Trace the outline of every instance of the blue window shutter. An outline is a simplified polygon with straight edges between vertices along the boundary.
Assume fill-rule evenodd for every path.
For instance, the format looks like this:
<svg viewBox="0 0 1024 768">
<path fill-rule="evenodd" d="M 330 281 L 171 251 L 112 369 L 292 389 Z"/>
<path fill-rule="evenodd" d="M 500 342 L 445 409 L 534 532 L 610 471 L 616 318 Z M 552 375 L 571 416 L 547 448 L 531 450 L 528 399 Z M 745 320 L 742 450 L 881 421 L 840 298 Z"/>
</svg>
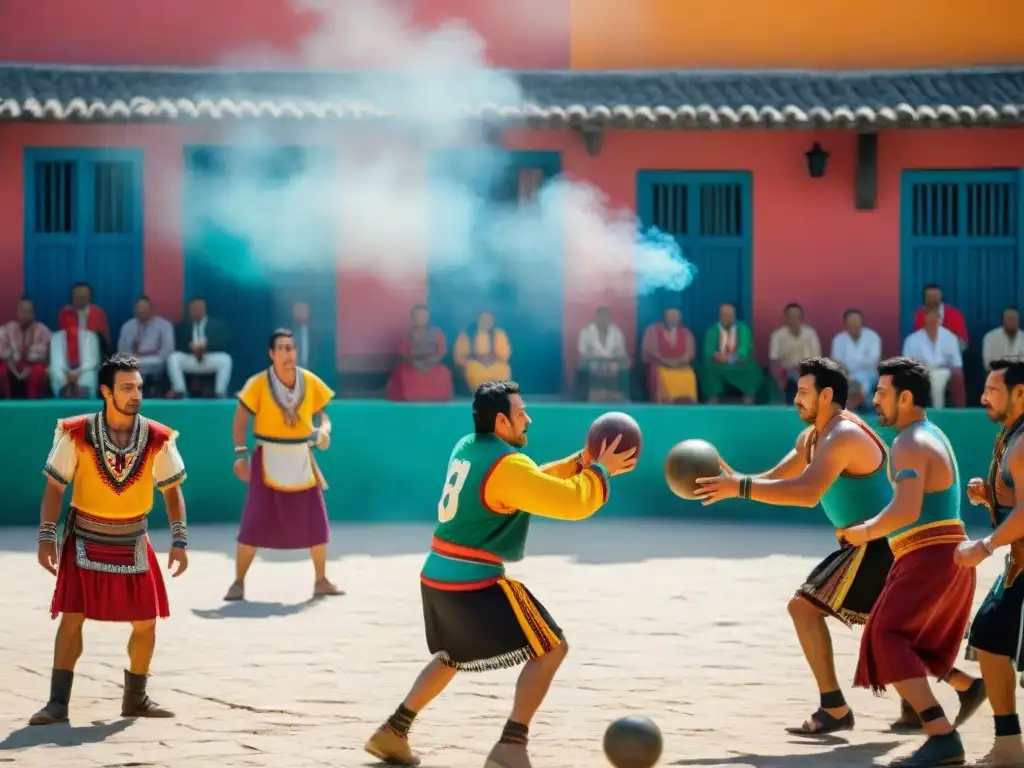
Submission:
<svg viewBox="0 0 1024 768">
<path fill-rule="evenodd" d="M 106 311 L 110 325 L 112 344 L 116 344 L 121 325 L 132 316 L 136 299 L 144 293 L 143 204 L 143 152 L 136 149 L 116 149 L 93 153 L 81 164 L 83 257 L 85 280 L 92 285 L 96 304 Z"/>
<path fill-rule="evenodd" d="M 113 335 L 131 314 L 133 301 L 142 292 L 143 274 L 142 213 L 142 151 L 133 149 L 68 149 L 28 148 L 25 152 L 25 291 L 35 303 L 38 319 L 54 329 L 60 308 L 68 303 L 71 286 L 80 280 L 92 284 L 95 302 L 107 312 Z"/>
<path fill-rule="evenodd" d="M 974 170 L 932 171 L 904 171 L 901 181 L 901 329 L 904 336 L 912 330 L 913 316 L 922 299 L 923 286 L 932 282 L 941 286 L 945 300 L 964 312 L 972 347 L 980 347 L 982 335 L 1000 322 L 1002 308 L 1019 305 L 1022 279 L 1021 200 L 1021 172 L 1008 170 Z"/>
<path fill-rule="evenodd" d="M 694 284 L 681 292 L 662 289 L 637 297 L 637 330 L 640 338 L 648 325 L 658 320 L 669 306 L 682 309 L 685 323 L 693 332 L 699 343 L 706 329 L 717 320 L 718 308 L 724 302 L 735 303 L 740 318 L 749 323 L 751 319 L 752 225 L 751 174 L 739 171 L 703 172 L 669 171 L 639 171 L 637 177 L 637 213 L 643 227 L 655 227 L 676 240 L 685 258 L 696 266 L 697 272 Z"/>
</svg>

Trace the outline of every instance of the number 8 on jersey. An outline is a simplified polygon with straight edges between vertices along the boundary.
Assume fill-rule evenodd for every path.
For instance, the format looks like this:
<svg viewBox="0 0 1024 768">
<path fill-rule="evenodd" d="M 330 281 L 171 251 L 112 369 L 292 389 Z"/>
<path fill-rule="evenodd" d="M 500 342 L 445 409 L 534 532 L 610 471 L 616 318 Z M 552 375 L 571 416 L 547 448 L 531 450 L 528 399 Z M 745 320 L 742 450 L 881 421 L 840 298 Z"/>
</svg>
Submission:
<svg viewBox="0 0 1024 768">
<path fill-rule="evenodd" d="M 447 478 L 438 505 L 438 521 L 443 524 L 455 518 L 458 511 L 459 497 L 469 475 L 471 464 L 468 460 L 455 458 L 451 461 L 448 468 Z"/>
</svg>

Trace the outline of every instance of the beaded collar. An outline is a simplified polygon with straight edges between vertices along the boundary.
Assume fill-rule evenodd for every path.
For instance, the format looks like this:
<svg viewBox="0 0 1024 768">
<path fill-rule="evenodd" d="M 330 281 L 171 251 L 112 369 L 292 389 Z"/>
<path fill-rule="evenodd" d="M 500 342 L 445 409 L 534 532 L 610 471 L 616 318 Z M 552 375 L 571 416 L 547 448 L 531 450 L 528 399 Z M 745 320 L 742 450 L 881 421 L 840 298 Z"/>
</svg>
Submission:
<svg viewBox="0 0 1024 768">
<path fill-rule="evenodd" d="M 104 413 L 100 412 L 89 417 L 87 424 L 87 433 L 88 441 L 93 449 L 98 469 L 109 487 L 117 493 L 121 492 L 130 487 L 139 476 L 150 439 L 149 421 L 141 416 L 137 416 L 134 423 L 131 438 L 127 446 L 122 449 L 112 441 L 108 433 Z"/>
</svg>

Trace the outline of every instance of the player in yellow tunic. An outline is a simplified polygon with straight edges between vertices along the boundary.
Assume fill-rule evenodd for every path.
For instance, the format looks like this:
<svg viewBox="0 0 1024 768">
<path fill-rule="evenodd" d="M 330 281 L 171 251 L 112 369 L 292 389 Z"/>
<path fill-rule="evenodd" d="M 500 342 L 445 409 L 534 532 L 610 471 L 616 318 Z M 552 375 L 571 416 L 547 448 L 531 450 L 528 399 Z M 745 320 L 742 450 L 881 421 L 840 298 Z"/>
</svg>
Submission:
<svg viewBox="0 0 1024 768">
<path fill-rule="evenodd" d="M 237 541 L 236 576 L 224 599 L 244 600 L 244 581 L 258 549 L 310 549 L 315 573 L 314 597 L 343 594 L 326 577 L 326 556 L 330 532 L 323 492 L 326 486 L 311 449 L 327 450 L 330 442 L 331 423 L 324 410 L 335 394 L 317 375 L 296 365 L 296 348 L 292 331 L 279 329 L 271 335 L 269 346 L 271 365 L 267 370 L 251 377 L 240 392 L 233 427 L 235 450 L 235 474 L 249 485 Z M 251 419 L 256 447 L 250 462 L 246 434 Z"/>
<path fill-rule="evenodd" d="M 117 355 L 104 362 L 97 376 L 105 407 L 99 413 L 60 420 L 44 471 L 48 481 L 43 501 L 38 539 L 38 560 L 43 567 L 58 577 L 50 610 L 53 617 L 62 616 L 55 643 L 49 702 L 29 720 L 34 726 L 67 720 L 75 666 L 82 652 L 84 621 L 89 620 L 131 623 L 132 631 L 128 646 L 129 669 L 125 671 L 122 717 L 169 717 L 173 714 L 152 701 L 145 690 L 155 644 L 156 619 L 169 616 L 168 598 L 158 561 L 147 534 L 147 517 L 152 508 L 156 489 L 163 494 L 173 537 L 167 567 L 177 567 L 172 576 L 179 576 L 187 568 L 185 508 L 180 486 L 187 475 L 175 442 L 176 432 L 140 415 L 143 381 L 136 358 Z M 72 488 L 70 512 L 64 525 L 62 545 L 58 545 L 57 530 L 64 492 L 69 484 Z"/>
</svg>

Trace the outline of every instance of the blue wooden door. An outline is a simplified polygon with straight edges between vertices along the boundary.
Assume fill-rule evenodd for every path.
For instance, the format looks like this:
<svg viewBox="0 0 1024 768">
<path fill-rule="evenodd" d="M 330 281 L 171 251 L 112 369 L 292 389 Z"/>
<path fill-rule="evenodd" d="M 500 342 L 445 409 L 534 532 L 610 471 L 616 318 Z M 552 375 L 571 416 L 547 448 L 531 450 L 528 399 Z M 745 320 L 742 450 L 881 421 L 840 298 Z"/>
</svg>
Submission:
<svg viewBox="0 0 1024 768">
<path fill-rule="evenodd" d="M 427 295 L 433 321 L 445 333 L 451 347 L 460 331 L 466 328 L 483 309 L 492 312 L 498 325 L 508 332 L 513 352 L 511 363 L 513 375 L 529 395 L 554 395 L 563 392 L 562 358 L 563 272 L 562 230 L 543 229 L 538 222 L 555 220 L 557 216 L 529 216 L 528 234 L 514 229 L 516 207 L 536 204 L 541 186 L 561 173 L 561 157 L 555 152 L 495 152 L 468 150 L 434 153 L 431 165 L 431 239 L 428 268 Z M 507 238 L 525 236 L 531 238 L 529 259 L 523 259 L 522 242 L 510 247 Z M 460 209 L 453 217 L 450 206 L 473 200 L 473 209 L 469 217 Z M 444 192 L 453 185 L 459 190 L 454 196 Z M 471 218 L 467 232 L 462 226 Z"/>
<path fill-rule="evenodd" d="M 333 167 L 320 149 L 286 147 L 263 149 L 233 147 L 188 147 L 185 151 L 184 260 L 185 299 L 200 296 L 206 299 L 209 315 L 223 321 L 228 328 L 234 365 L 233 386 L 239 386 L 247 377 L 268 365 L 267 344 L 271 332 L 280 325 L 290 325 L 291 308 L 297 300 L 310 304 L 313 325 L 323 349 L 310 357 L 329 361 L 316 372 L 330 382 L 335 377 L 336 265 L 331 224 L 305 190 L 317 189 L 313 177 Z"/>
<path fill-rule="evenodd" d="M 901 182 L 901 323 L 904 337 L 911 332 L 915 310 L 922 304 L 923 286 L 934 282 L 942 288 L 944 300 L 962 311 L 968 327 L 971 353 L 979 353 L 984 333 L 1000 324 L 1002 310 L 1008 306 L 1021 306 L 1024 295 L 1024 278 L 1021 228 L 1024 217 L 1021 170 L 937 171 L 904 171 Z"/>
<path fill-rule="evenodd" d="M 134 302 L 143 292 L 143 152 L 137 149 L 27 149 L 25 155 L 25 289 L 36 305 L 38 318 L 53 329 L 60 309 L 69 302 L 70 288 L 79 281 L 91 284 L 95 303 L 106 311 L 115 343 L 121 325 L 132 316 Z"/>
<path fill-rule="evenodd" d="M 684 291 L 659 289 L 637 296 L 637 330 L 640 338 L 648 325 L 660 319 L 665 309 L 672 307 L 681 309 L 685 323 L 694 333 L 699 346 L 708 327 L 717 320 L 719 306 L 725 302 L 734 303 L 741 320 L 750 323 L 752 255 L 751 178 L 748 172 L 639 171 L 637 178 L 637 212 L 643 226 L 656 228 L 678 242 L 684 258 L 696 266 L 696 275 L 692 284 Z"/>
</svg>

